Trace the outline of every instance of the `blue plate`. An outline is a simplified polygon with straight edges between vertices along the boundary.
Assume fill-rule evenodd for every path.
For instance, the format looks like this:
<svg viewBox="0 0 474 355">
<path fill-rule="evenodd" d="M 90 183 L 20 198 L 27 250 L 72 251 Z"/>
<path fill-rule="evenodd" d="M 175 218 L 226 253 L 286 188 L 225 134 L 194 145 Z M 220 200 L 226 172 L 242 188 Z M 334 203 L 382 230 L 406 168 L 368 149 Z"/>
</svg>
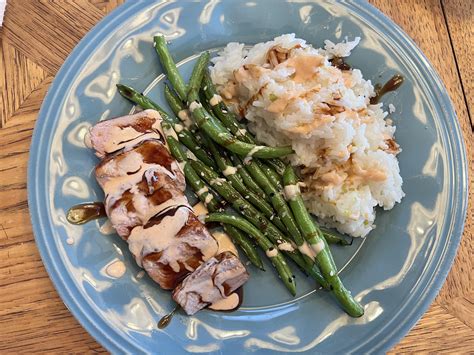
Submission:
<svg viewBox="0 0 474 355">
<path fill-rule="evenodd" d="M 99 342 L 112 352 L 233 352 L 380 352 L 389 349 L 413 326 L 430 304 L 443 283 L 455 255 L 462 231 L 467 199 L 467 164 L 458 122 L 447 94 L 437 74 L 417 47 L 398 27 L 377 10 L 364 2 L 354 1 L 342 3 L 326 2 L 288 3 L 283 1 L 178 3 L 161 3 L 154 1 L 129 1 L 100 22 L 77 46 L 58 73 L 43 104 L 35 129 L 31 150 L 28 181 L 29 203 L 36 240 L 48 272 L 64 302 L 79 321 Z M 346 248 L 335 248 L 338 266 L 347 265 L 342 274 L 342 279 L 366 308 L 364 317 L 354 320 L 343 313 L 327 293 L 312 290 L 313 284 L 301 274 L 297 274 L 298 296 L 293 300 L 284 289 L 269 266 L 264 273 L 251 268 L 251 280 L 245 287 L 245 300 L 242 308 L 235 313 L 200 312 L 194 317 L 179 315 L 165 331 L 157 329 L 156 322 L 173 308 L 169 293 L 160 290 L 150 279 L 136 277 L 139 271 L 123 242 L 115 236 L 101 235 L 98 222 L 77 226 L 67 224 L 65 215 L 70 205 L 103 198 L 91 172 L 97 160 L 81 141 L 85 132 L 96 120 L 126 114 L 132 107 L 116 93 L 115 83 L 123 82 L 145 91 L 163 105 L 161 72 L 152 44 L 152 36 L 160 32 L 172 40 L 171 51 L 188 76 L 195 54 L 203 50 L 222 47 L 229 41 L 254 43 L 268 40 L 283 33 L 293 32 L 316 46 L 322 46 L 324 38 L 334 41 L 359 36 L 363 39 L 348 61 L 374 82 L 383 82 L 395 73 L 400 73 L 407 79 L 401 89 L 384 97 L 384 102 L 394 104 L 398 110 L 391 116 L 397 126 L 397 139 L 404 150 L 399 156 L 406 198 L 390 212 L 378 211 L 377 227 L 368 238 Z M 127 273 L 119 279 L 111 279 L 104 270 L 112 262 L 117 259 L 125 261 Z"/>
</svg>

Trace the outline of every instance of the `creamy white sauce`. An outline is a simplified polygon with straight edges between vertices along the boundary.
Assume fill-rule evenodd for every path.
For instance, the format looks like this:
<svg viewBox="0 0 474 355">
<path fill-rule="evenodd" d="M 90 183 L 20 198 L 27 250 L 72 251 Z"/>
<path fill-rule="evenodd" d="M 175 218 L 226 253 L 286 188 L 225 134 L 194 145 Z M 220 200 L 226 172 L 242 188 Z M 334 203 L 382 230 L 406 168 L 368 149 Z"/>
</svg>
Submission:
<svg viewBox="0 0 474 355">
<path fill-rule="evenodd" d="M 152 252 L 161 251 L 171 245 L 177 234 L 185 224 L 190 213 L 184 208 L 177 210 L 173 216 L 167 216 L 158 224 L 146 229 L 141 226 L 138 226 L 133 229 L 128 239 L 129 249 L 136 259 L 138 265 L 142 266 L 142 257 Z M 170 266 L 176 271 L 179 271 L 179 266 L 175 260 L 175 265 Z"/>
<path fill-rule="evenodd" d="M 134 146 L 145 140 L 152 139 L 162 140 L 163 136 L 163 131 L 161 125 L 162 119 L 158 111 L 152 110 L 145 110 L 133 116 L 153 118 L 155 121 L 151 127 L 154 130 L 146 133 L 137 131 L 134 127 L 130 126 L 121 127 L 117 125 L 106 128 L 108 132 L 107 136 L 107 140 L 103 142 L 103 149 L 105 153 L 111 153 L 127 147 Z M 92 144 L 89 137 L 85 138 L 86 147 L 89 142 L 92 148 Z"/>
<path fill-rule="evenodd" d="M 148 222 L 149 218 L 171 205 L 183 204 L 187 204 L 187 200 L 184 195 L 176 200 L 170 200 L 156 207 L 146 196 L 139 192 L 136 186 L 142 179 L 147 177 L 151 184 L 151 176 L 155 173 L 164 174 L 175 180 L 180 167 L 173 161 L 172 168 L 173 172 L 170 171 L 158 164 L 149 164 L 143 163 L 143 157 L 138 152 L 130 151 L 120 160 L 112 160 L 103 168 L 118 176 L 112 177 L 103 183 L 102 187 L 106 195 L 106 206 L 111 206 L 116 200 L 120 199 L 125 191 L 130 190 L 133 194 L 132 200 L 136 215 L 144 225 Z M 180 178 L 182 178 L 181 172 L 179 172 Z"/>
<path fill-rule="evenodd" d="M 187 128 L 189 128 L 193 123 L 190 117 L 189 118 L 189 114 L 188 110 L 184 109 L 178 112 L 178 114 L 179 119 L 180 119 Z"/>
<path fill-rule="evenodd" d="M 267 257 L 272 258 L 272 257 L 276 257 L 278 254 L 278 249 L 276 248 L 271 248 L 266 251 L 266 253 Z"/>
<path fill-rule="evenodd" d="M 223 284 L 227 281 L 232 280 L 236 281 L 245 271 L 242 264 L 239 261 L 229 262 L 228 258 L 226 262 L 220 262 L 214 257 L 203 264 L 194 272 L 183 281 L 178 292 L 174 295 L 176 300 L 184 309 L 188 314 L 192 314 L 204 307 L 209 303 L 211 304 L 227 297 Z M 193 293 L 198 294 L 203 302 L 187 296 Z M 246 281 L 245 277 L 240 281 Z M 237 288 L 241 283 L 235 285 Z"/>
<path fill-rule="evenodd" d="M 242 136 L 245 136 L 247 134 L 247 130 L 245 129 L 239 129 L 237 133 Z"/>
<path fill-rule="evenodd" d="M 194 153 L 192 151 L 188 150 L 187 149 L 186 154 L 187 158 L 191 160 L 196 161 L 198 160 Z"/>
<path fill-rule="evenodd" d="M 236 247 L 229 236 L 224 232 L 220 231 L 216 231 L 212 233 L 212 235 L 216 240 L 218 244 L 218 248 L 217 255 L 223 252 L 228 251 L 232 253 L 237 256 L 238 256 L 238 252 Z"/>
<path fill-rule="evenodd" d="M 201 202 L 198 203 L 193 206 L 193 208 L 194 214 L 197 216 L 203 215 L 207 215 L 208 214 L 208 210 L 205 205 Z"/>
<path fill-rule="evenodd" d="M 306 242 L 302 244 L 304 245 L 299 246 L 298 249 L 302 254 L 307 256 L 312 260 L 314 260 L 316 256 L 316 255 L 313 249 L 309 247 L 307 243 Z"/>
<path fill-rule="evenodd" d="M 325 244 L 324 241 L 320 240 L 318 243 L 311 245 L 311 247 L 313 250 L 316 256 L 325 248 Z"/>
<path fill-rule="evenodd" d="M 279 250 L 286 251 L 294 251 L 294 247 L 288 242 L 283 242 L 277 246 Z"/>
<path fill-rule="evenodd" d="M 204 204 L 209 204 L 214 197 L 212 194 L 208 194 L 206 197 L 204 202 L 206 203 Z"/>
<path fill-rule="evenodd" d="M 221 101 L 222 103 L 222 97 L 220 95 L 214 94 L 212 98 L 209 101 L 209 102 L 211 106 L 215 106 L 219 104 Z"/>
<path fill-rule="evenodd" d="M 104 142 L 104 151 L 107 153 L 115 152 L 116 151 L 127 146 L 135 145 L 145 140 L 150 139 L 161 139 L 160 135 L 155 132 L 141 133 L 131 126 L 123 127 L 114 126 L 109 128 L 112 136 L 111 140 Z"/>
<path fill-rule="evenodd" d="M 167 127 L 163 129 L 163 130 L 165 137 L 172 137 L 177 140 L 179 140 L 179 139 L 174 129 L 170 127 Z"/>
<path fill-rule="evenodd" d="M 197 216 L 197 217 L 200 223 L 201 222 L 203 224 L 205 224 L 205 221 L 206 215 L 201 215 Z"/>
<path fill-rule="evenodd" d="M 180 271 L 180 262 L 184 262 L 181 250 L 184 244 L 199 249 L 203 255 L 203 260 L 207 260 L 214 255 L 217 249 L 217 243 L 211 243 L 208 237 L 199 233 L 189 233 L 176 239 L 176 236 L 186 223 L 189 216 L 190 210 L 185 207 L 179 207 L 173 216 L 165 216 L 160 223 L 147 228 L 140 226 L 135 227 L 128 238 L 129 248 L 136 259 L 137 263 L 141 266 L 143 257 L 153 252 L 162 252 L 160 259 L 160 263 L 170 266 L 174 272 Z"/>
<path fill-rule="evenodd" d="M 187 206 L 188 204 L 187 198 L 184 196 L 177 196 L 162 203 L 158 205 L 154 205 L 146 196 L 140 193 L 133 194 L 132 202 L 135 209 L 134 215 L 139 218 L 143 225 L 147 223 L 150 219 L 152 217 L 167 209 L 178 206 L 182 205 Z"/>
<path fill-rule="evenodd" d="M 208 308 L 215 310 L 230 310 L 234 309 L 238 306 L 240 299 L 239 300 L 239 295 L 237 293 L 233 293 L 228 296 L 228 297 L 220 299 L 209 306 Z"/>
<path fill-rule="evenodd" d="M 295 185 L 288 185 L 284 186 L 284 190 L 285 198 L 288 200 L 292 200 L 299 196 L 300 194 L 300 189 L 298 185 L 297 184 Z"/>
<path fill-rule="evenodd" d="M 197 195 L 200 196 L 205 193 L 209 191 L 208 187 L 206 186 L 203 187 L 197 191 L 196 192 Z"/>
<path fill-rule="evenodd" d="M 100 233 L 107 235 L 114 234 L 116 231 L 111 222 L 108 218 L 106 221 L 106 222 L 101 225 L 99 229 Z"/>
<path fill-rule="evenodd" d="M 220 186 L 225 182 L 227 181 L 223 178 L 218 178 L 220 177 L 213 179 L 210 181 L 210 185 L 216 185 Z"/>
<path fill-rule="evenodd" d="M 183 281 L 182 285 L 182 289 L 183 295 L 188 293 L 194 292 L 202 296 L 202 301 L 208 303 L 212 303 L 222 297 L 218 290 L 215 286 L 212 277 L 214 271 L 217 264 L 217 259 L 211 258 L 187 278 Z M 206 268 L 205 271 L 200 268 Z"/>
<path fill-rule="evenodd" d="M 227 166 L 225 170 L 222 171 L 224 172 L 222 172 L 224 176 L 229 176 L 235 174 L 237 172 L 237 168 L 236 168 L 232 166 Z"/>
<path fill-rule="evenodd" d="M 113 278 L 118 278 L 122 277 L 125 273 L 126 271 L 126 267 L 124 263 L 120 260 L 116 260 L 110 264 L 106 267 L 105 271 L 107 275 Z"/>
<path fill-rule="evenodd" d="M 184 174 L 184 169 L 186 165 L 186 161 L 182 161 L 184 162 L 177 162 L 177 166 L 178 166 L 180 171 Z"/>
<path fill-rule="evenodd" d="M 189 108 L 190 112 L 195 112 L 193 111 L 199 108 L 202 108 L 202 106 L 199 102 L 193 101 L 189 106 Z"/>
<path fill-rule="evenodd" d="M 244 164 L 248 164 L 251 160 L 254 154 L 261 150 L 265 148 L 264 146 L 255 146 L 255 147 L 251 149 L 244 159 L 244 161 L 243 159 Z"/>
</svg>

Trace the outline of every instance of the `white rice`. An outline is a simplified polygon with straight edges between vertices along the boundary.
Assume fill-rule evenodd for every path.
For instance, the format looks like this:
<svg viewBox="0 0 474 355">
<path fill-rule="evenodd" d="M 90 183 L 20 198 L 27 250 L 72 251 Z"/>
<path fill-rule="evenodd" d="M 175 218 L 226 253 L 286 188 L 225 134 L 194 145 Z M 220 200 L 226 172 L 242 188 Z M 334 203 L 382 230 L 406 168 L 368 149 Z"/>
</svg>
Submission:
<svg viewBox="0 0 474 355">
<path fill-rule="evenodd" d="M 213 60 L 214 66 L 210 68 L 212 79 L 223 97 L 235 112 L 242 114 L 249 120 L 249 128 L 259 140 L 269 145 L 291 145 L 296 153 L 289 157 L 293 165 L 301 165 L 307 187 L 303 194 L 308 209 L 319 218 L 321 223 L 353 236 L 366 236 L 374 227 L 375 207 L 380 206 L 387 210 L 392 208 L 404 196 L 397 158 L 398 146 L 394 140 L 395 127 L 385 120 L 387 113 L 383 111 L 382 104 L 370 105 L 370 97 L 374 96 L 374 89 L 370 80 L 364 80 L 359 69 L 341 70 L 331 65 L 330 58 L 348 56 L 361 39 L 336 44 L 325 40 L 325 47 L 316 49 L 291 34 L 286 34 L 264 43 L 260 43 L 250 48 L 238 43 L 230 43 Z"/>
</svg>

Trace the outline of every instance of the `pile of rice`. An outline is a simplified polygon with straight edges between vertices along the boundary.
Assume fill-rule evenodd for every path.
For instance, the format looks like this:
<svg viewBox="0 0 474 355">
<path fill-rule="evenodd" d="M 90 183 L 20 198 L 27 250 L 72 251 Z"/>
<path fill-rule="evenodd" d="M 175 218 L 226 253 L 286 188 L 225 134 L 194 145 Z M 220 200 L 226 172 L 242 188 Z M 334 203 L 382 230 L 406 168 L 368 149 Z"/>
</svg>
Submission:
<svg viewBox="0 0 474 355">
<path fill-rule="evenodd" d="M 389 211 L 404 195 L 397 157 L 400 148 L 394 139 L 395 128 L 383 108 L 383 104 L 370 105 L 370 97 L 374 96 L 374 88 L 370 80 L 365 80 L 359 69 L 341 70 L 331 64 L 330 59 L 347 57 L 361 39 L 335 44 L 327 40 L 324 47 L 316 49 L 291 34 L 286 34 L 264 43 L 260 43 L 250 48 L 238 43 L 230 43 L 213 60 L 214 66 L 210 68 L 212 78 L 224 100 L 241 116 L 249 120 L 249 128 L 259 140 L 270 146 L 291 145 L 296 153 L 289 157 L 293 165 L 301 166 L 304 179 L 303 194 L 307 207 L 323 224 L 353 236 L 366 236 L 374 227 L 375 209 L 377 205 Z"/>
</svg>

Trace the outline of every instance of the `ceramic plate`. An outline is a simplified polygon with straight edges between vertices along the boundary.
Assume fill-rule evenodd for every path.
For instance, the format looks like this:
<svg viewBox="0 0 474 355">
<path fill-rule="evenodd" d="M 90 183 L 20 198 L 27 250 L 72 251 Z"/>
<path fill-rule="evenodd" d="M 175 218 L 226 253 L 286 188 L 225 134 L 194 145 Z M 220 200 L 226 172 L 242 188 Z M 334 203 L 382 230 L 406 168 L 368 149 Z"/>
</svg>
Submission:
<svg viewBox="0 0 474 355">
<path fill-rule="evenodd" d="M 43 104 L 35 129 L 30 156 L 28 181 L 29 203 L 37 244 L 49 274 L 66 305 L 86 329 L 111 352 L 221 352 L 230 353 L 253 352 L 379 352 L 389 349 L 413 326 L 427 308 L 445 280 L 460 240 L 466 208 L 466 161 L 460 130 L 449 98 L 438 76 L 421 52 L 403 32 L 380 12 L 364 2 L 329 2 L 239 1 L 194 3 L 190 2 L 162 3 L 155 1 L 129 1 L 105 18 L 77 46 L 58 73 Z M 163 106 L 161 69 L 152 45 L 153 34 L 164 33 L 171 42 L 170 49 L 186 77 L 190 72 L 195 56 L 203 50 L 220 48 L 230 41 L 253 43 L 269 40 L 278 35 L 293 32 L 319 48 L 325 38 L 334 41 L 360 36 L 363 40 L 347 61 L 374 82 L 383 82 L 397 72 L 407 79 L 399 91 L 384 96 L 384 103 L 393 103 L 398 110 L 391 116 L 397 127 L 396 137 L 403 150 L 399 158 L 406 196 L 392 211 L 377 211 L 376 229 L 367 237 L 346 248 L 334 248 L 338 265 L 343 268 L 342 279 L 367 309 L 361 319 L 352 319 L 342 312 L 327 293 L 313 290 L 314 284 L 301 274 L 296 274 L 299 292 L 296 298 L 290 297 L 268 266 L 266 273 L 250 268 L 251 280 L 245 285 L 245 299 L 241 309 L 232 313 L 203 311 L 192 317 L 178 315 L 166 330 L 157 329 L 157 321 L 173 307 L 169 293 L 162 291 L 147 277 L 137 278 L 139 271 L 126 246 L 117 236 L 100 234 L 100 221 L 80 226 L 67 224 L 65 215 L 69 207 L 77 203 L 103 199 L 92 172 L 97 159 L 83 144 L 84 132 L 98 120 L 125 114 L 131 110 L 131 105 L 117 94 L 115 84 L 122 81 L 146 92 Z M 114 260 L 123 260 L 127 267 L 126 275 L 118 279 L 111 279 L 104 270 Z"/>
</svg>

